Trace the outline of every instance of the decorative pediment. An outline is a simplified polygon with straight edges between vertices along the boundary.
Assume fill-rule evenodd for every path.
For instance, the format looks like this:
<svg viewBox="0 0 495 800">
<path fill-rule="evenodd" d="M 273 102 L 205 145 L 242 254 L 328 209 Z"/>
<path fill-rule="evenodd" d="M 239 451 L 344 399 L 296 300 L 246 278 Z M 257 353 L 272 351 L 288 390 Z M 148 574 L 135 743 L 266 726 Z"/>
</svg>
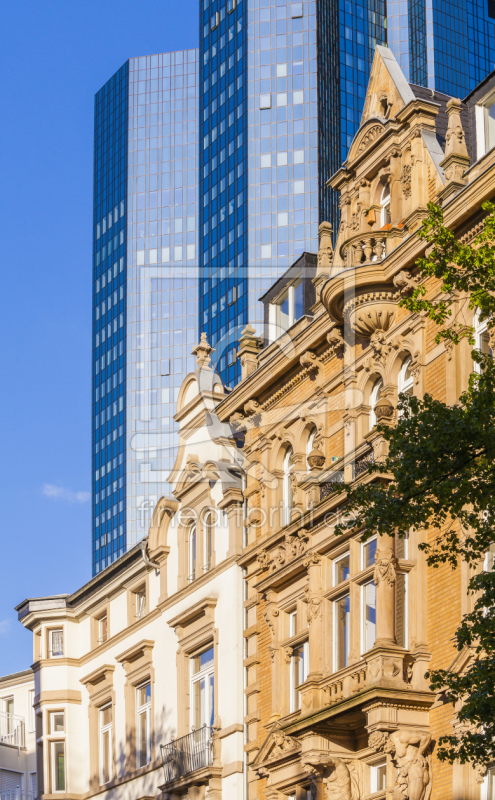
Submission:
<svg viewBox="0 0 495 800">
<path fill-rule="evenodd" d="M 293 757 L 300 748 L 299 742 L 284 731 L 278 722 L 277 722 L 266 738 L 256 757 L 253 765 L 255 770 L 266 763 L 270 764 L 288 757 Z"/>
<path fill-rule="evenodd" d="M 258 562 L 261 568 L 269 568 L 270 575 L 293 560 L 304 554 L 307 550 L 309 541 L 308 531 L 303 528 L 295 533 L 286 534 L 283 541 L 280 543 L 271 551 L 263 550 L 258 554 Z"/>
<path fill-rule="evenodd" d="M 350 149 L 348 158 L 348 162 L 352 162 L 355 158 L 359 156 L 372 146 L 376 141 L 385 131 L 385 124 L 377 119 L 370 120 L 358 131 Z"/>
</svg>

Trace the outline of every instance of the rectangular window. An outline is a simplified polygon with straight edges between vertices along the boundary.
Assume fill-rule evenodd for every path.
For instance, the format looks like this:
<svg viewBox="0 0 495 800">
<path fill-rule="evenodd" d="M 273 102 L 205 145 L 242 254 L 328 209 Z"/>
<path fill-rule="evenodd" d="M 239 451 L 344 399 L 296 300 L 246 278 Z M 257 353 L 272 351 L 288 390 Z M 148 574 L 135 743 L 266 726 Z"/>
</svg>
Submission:
<svg viewBox="0 0 495 800">
<path fill-rule="evenodd" d="M 61 741 L 56 742 L 51 742 L 51 766 L 52 792 L 65 792 L 66 781 L 65 778 L 65 743 Z"/>
<path fill-rule="evenodd" d="M 50 715 L 50 734 L 59 733 L 63 733 L 65 730 L 65 721 L 63 712 L 52 712 Z"/>
<path fill-rule="evenodd" d="M 49 658 L 63 657 L 64 653 L 64 642 L 63 629 L 58 629 L 54 630 L 50 630 L 49 635 Z"/>
<path fill-rule="evenodd" d="M 113 728 L 113 712 L 112 705 L 109 704 L 99 709 L 99 750 L 100 772 L 100 785 L 108 783 L 113 776 L 112 744 Z"/>
<path fill-rule="evenodd" d="M 350 556 L 349 551 L 341 556 L 334 560 L 334 585 L 337 585 L 342 582 L 348 579 L 350 575 Z"/>
<path fill-rule="evenodd" d="M 137 713 L 137 766 L 141 767 L 151 762 L 151 685 L 148 681 L 147 683 L 137 688 L 137 699 L 136 703 Z"/>
<path fill-rule="evenodd" d="M 309 643 L 306 642 L 293 649 L 290 664 L 290 712 L 300 710 L 301 706 L 301 702 L 300 693 L 297 687 L 306 681 L 308 674 L 309 650 Z"/>
<path fill-rule="evenodd" d="M 135 616 L 137 620 L 141 619 L 145 615 L 146 611 L 146 594 L 145 587 L 141 587 L 135 591 Z"/>
<path fill-rule="evenodd" d="M 14 699 L 13 695 L 8 697 L 2 698 L 0 705 L 1 710 L 4 715 L 3 720 L 0 716 L 0 734 L 5 735 L 13 734 L 15 729 L 14 716 Z"/>
<path fill-rule="evenodd" d="M 407 593 L 408 575 L 404 573 L 398 572 L 396 576 L 396 618 L 395 622 L 396 628 L 396 634 L 397 644 L 401 647 L 408 648 L 408 598 Z"/>
<path fill-rule="evenodd" d="M 297 633 L 297 610 L 293 610 L 293 611 L 289 613 L 289 636 L 291 637 L 296 635 Z"/>
<path fill-rule="evenodd" d="M 34 690 L 29 690 L 28 695 L 28 714 L 29 730 L 30 732 L 35 730 L 35 717 L 34 700 L 35 694 Z"/>
<path fill-rule="evenodd" d="M 371 765 L 370 770 L 370 785 L 371 793 L 385 791 L 386 787 L 386 762 L 382 762 L 378 764 Z"/>
<path fill-rule="evenodd" d="M 98 644 L 101 644 L 107 641 L 108 633 L 108 618 L 106 614 L 98 620 Z"/>
<path fill-rule="evenodd" d="M 214 646 L 192 657 L 190 661 L 191 665 L 191 684 L 190 688 L 191 700 L 191 725 L 197 729 L 206 725 L 212 727 L 214 716 Z"/>
<path fill-rule="evenodd" d="M 335 648 L 335 671 L 345 668 L 348 664 L 350 635 L 350 596 L 346 595 L 338 600 L 334 604 L 334 620 L 335 630 L 334 634 Z"/>
<path fill-rule="evenodd" d="M 261 109 L 270 109 L 271 107 L 271 96 L 270 92 L 265 94 L 260 94 L 259 107 Z"/>
<path fill-rule="evenodd" d="M 374 582 L 369 582 L 362 587 L 362 652 L 366 652 L 372 648 L 375 642 L 376 636 L 376 587 Z"/>
<path fill-rule="evenodd" d="M 291 7 L 291 14 L 292 18 L 296 18 L 304 16 L 303 15 L 303 4 L 301 3 L 293 3 Z"/>
<path fill-rule="evenodd" d="M 362 570 L 375 564 L 375 558 L 377 547 L 377 538 L 375 537 L 362 544 Z"/>
</svg>

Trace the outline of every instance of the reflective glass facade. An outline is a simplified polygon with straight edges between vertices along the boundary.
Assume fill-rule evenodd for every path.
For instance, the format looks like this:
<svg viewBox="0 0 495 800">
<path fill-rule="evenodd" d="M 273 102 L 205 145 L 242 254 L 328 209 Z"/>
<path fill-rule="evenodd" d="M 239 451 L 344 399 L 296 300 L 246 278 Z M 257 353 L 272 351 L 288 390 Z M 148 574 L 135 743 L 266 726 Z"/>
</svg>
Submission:
<svg viewBox="0 0 495 800">
<path fill-rule="evenodd" d="M 200 326 L 216 349 L 216 365 L 225 382 L 233 385 L 240 374 L 236 354 L 240 333 L 248 321 L 259 329 L 262 315 L 258 297 L 305 251 L 317 251 L 319 220 L 337 218 L 337 202 L 324 183 L 339 166 L 358 124 L 375 44 L 385 42 L 384 0 L 327 3 L 320 0 L 293 2 L 286 0 L 202 0 L 200 19 L 200 309 Z"/>
<path fill-rule="evenodd" d="M 194 50 L 130 59 L 96 96 L 93 303 L 93 568 L 95 574 L 146 535 L 153 508 L 164 490 L 164 483 L 173 463 L 177 443 L 173 416 L 178 390 L 185 374 L 195 367 L 190 352 L 197 339 L 198 170 L 198 52 Z"/>
<path fill-rule="evenodd" d="M 388 22 L 388 42 L 408 80 L 461 98 L 469 93 L 495 66 L 495 21 L 491 15 L 491 0 L 388 0 L 387 6 Z"/>
</svg>

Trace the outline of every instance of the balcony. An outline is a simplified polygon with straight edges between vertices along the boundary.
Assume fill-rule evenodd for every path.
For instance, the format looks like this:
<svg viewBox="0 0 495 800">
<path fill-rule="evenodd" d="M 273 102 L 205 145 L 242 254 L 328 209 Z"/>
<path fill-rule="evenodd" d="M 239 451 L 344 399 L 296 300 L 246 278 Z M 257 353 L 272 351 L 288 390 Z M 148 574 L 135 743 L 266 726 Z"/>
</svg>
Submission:
<svg viewBox="0 0 495 800">
<path fill-rule="evenodd" d="M 0 800 L 35 800 L 35 796 L 33 792 L 25 792 L 21 791 L 20 787 L 13 789 L 8 789 L 0 790 Z"/>
<path fill-rule="evenodd" d="M 176 739 L 165 745 L 161 745 L 161 752 L 165 783 L 176 781 L 196 771 L 212 766 L 213 762 L 212 729 L 206 725 L 180 738 Z"/>
<path fill-rule="evenodd" d="M 0 712 L 0 744 L 8 745 L 16 747 L 25 747 L 25 725 L 23 717 L 5 712 Z"/>
</svg>

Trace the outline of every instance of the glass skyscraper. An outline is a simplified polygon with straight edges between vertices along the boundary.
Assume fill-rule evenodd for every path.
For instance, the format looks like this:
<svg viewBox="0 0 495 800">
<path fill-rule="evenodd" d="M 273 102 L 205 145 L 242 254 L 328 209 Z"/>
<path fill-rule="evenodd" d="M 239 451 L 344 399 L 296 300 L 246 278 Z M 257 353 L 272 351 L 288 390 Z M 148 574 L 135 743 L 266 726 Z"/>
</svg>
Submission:
<svg viewBox="0 0 495 800">
<path fill-rule="evenodd" d="M 95 107 L 94 222 L 93 251 L 93 532 L 92 551 L 93 573 L 97 573 L 147 534 L 151 514 L 175 457 L 173 417 L 178 390 L 185 374 L 195 366 L 190 352 L 197 339 L 198 167 L 198 51 L 191 50 L 130 59 L 96 94 Z"/>
<path fill-rule="evenodd" d="M 389 44 L 408 80 L 462 98 L 495 66 L 495 0 L 279 0 L 199 0 L 199 49 L 131 59 L 97 93 L 95 108 L 93 386 L 93 568 L 96 573 L 146 534 L 154 503 L 165 490 L 177 443 L 172 415 L 179 385 L 193 365 L 190 350 L 203 330 L 215 349 L 214 362 L 224 381 L 232 386 L 239 378 L 238 340 L 248 321 L 262 333 L 262 311 L 258 298 L 304 251 L 317 252 L 319 221 L 328 220 L 338 229 L 338 197 L 325 183 L 345 160 L 360 119 L 376 44 Z"/>
</svg>

